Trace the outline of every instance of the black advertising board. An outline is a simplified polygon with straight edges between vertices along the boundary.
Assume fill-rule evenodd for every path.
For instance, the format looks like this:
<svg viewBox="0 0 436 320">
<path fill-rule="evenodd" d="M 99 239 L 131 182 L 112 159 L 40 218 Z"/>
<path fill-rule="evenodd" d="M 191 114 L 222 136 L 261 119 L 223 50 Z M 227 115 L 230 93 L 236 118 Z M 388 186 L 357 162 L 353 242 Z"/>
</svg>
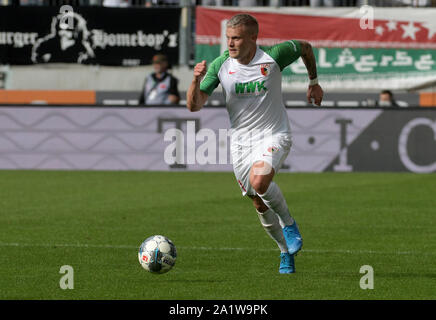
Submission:
<svg viewBox="0 0 436 320">
<path fill-rule="evenodd" d="M 171 64 L 178 64 L 179 46 L 178 36 L 180 17 L 180 8 L 116 8 L 94 7 L 77 7 L 63 6 L 61 7 L 0 7 L 0 64 L 21 65 L 40 63 L 74 63 L 121 66 L 150 64 L 152 56 L 157 53 L 163 53 L 167 55 Z"/>
</svg>

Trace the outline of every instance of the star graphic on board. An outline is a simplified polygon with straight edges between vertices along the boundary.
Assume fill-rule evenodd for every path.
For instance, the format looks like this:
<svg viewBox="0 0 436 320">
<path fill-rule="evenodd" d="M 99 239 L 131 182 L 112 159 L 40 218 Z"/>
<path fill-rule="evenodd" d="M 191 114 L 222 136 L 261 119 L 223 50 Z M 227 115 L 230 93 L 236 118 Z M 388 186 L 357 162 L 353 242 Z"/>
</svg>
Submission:
<svg viewBox="0 0 436 320">
<path fill-rule="evenodd" d="M 379 35 L 382 35 L 384 32 L 384 28 L 381 26 L 377 26 L 375 29 L 375 33 Z"/>
<path fill-rule="evenodd" d="M 387 24 L 386 22 L 386 25 L 388 29 L 388 31 L 398 30 L 397 29 L 397 22 L 391 20 L 391 22 L 390 20 Z"/>
<path fill-rule="evenodd" d="M 426 22 L 422 23 L 422 26 L 428 30 L 428 39 L 431 39 L 436 33 L 436 21 L 432 21 L 430 22 Z"/>
<path fill-rule="evenodd" d="M 402 36 L 403 39 L 409 37 L 414 40 L 416 40 L 415 33 L 420 29 L 419 27 L 415 27 L 413 22 L 412 21 L 407 25 L 401 25 L 401 29 L 402 28 L 404 32 Z"/>
</svg>

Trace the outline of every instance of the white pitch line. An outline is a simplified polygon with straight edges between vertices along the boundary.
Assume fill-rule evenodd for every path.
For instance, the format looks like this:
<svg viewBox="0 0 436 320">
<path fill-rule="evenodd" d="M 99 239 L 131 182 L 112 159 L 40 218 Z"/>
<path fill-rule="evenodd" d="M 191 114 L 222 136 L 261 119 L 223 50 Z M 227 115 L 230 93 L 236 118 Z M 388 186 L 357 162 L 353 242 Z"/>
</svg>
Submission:
<svg viewBox="0 0 436 320">
<path fill-rule="evenodd" d="M 32 243 L 8 243 L 0 242 L 0 247 L 37 247 L 52 248 L 61 247 L 84 248 L 95 248 L 118 249 L 138 249 L 140 246 L 124 245 L 108 245 L 86 244 L 54 244 Z M 330 253 L 335 254 L 373 254 L 396 255 L 436 255 L 436 252 L 427 252 L 405 251 L 387 252 L 368 250 L 348 250 L 340 249 L 334 250 L 312 249 L 302 249 L 301 252 L 326 254 Z M 182 247 L 177 247 L 178 249 L 189 250 L 216 251 L 278 251 L 278 249 L 268 248 L 255 248 L 221 247 Z"/>
</svg>

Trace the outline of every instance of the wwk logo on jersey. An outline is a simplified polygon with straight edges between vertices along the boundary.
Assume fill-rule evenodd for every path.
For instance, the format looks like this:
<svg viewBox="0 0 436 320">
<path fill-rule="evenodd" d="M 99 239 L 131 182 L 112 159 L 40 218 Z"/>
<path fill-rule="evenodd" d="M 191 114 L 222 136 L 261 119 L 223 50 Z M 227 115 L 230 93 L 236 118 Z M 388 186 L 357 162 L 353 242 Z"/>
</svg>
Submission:
<svg viewBox="0 0 436 320">
<path fill-rule="evenodd" d="M 258 82 L 260 81 L 255 81 L 253 82 L 239 83 L 235 83 L 235 90 L 236 94 L 256 93 L 260 93 L 265 92 L 268 90 L 264 85 L 266 81 Z"/>
</svg>

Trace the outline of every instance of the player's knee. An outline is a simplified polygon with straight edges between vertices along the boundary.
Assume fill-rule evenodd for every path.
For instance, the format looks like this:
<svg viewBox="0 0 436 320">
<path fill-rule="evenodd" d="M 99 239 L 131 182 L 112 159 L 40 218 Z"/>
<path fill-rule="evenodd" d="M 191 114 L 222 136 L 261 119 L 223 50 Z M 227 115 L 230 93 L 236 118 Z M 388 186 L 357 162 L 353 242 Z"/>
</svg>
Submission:
<svg viewBox="0 0 436 320">
<path fill-rule="evenodd" d="M 264 180 L 262 176 L 258 177 L 254 177 L 251 183 L 252 186 L 256 193 L 260 194 L 264 194 L 267 190 L 269 186 L 270 182 L 269 180 L 265 179 Z"/>
</svg>

